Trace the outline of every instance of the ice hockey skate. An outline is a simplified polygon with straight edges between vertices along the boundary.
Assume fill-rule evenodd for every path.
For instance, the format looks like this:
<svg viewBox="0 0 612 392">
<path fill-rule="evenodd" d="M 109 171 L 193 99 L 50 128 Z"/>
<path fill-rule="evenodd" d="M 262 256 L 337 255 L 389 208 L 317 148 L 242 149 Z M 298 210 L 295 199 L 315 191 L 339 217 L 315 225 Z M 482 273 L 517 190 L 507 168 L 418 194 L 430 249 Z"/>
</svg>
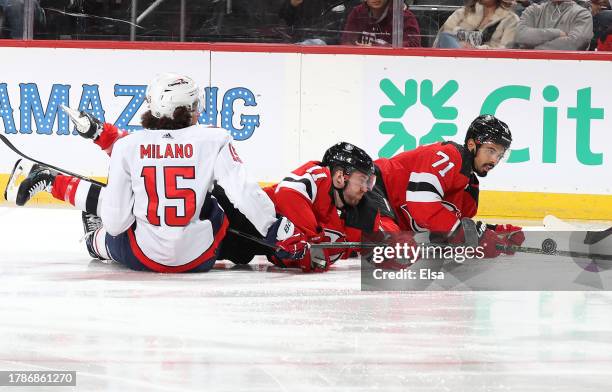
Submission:
<svg viewBox="0 0 612 392">
<path fill-rule="evenodd" d="M 95 232 L 99 229 L 103 227 L 101 218 L 93 214 L 82 211 L 82 219 L 85 235 L 85 241 L 86 245 L 89 255 L 93 258 L 102 260 L 103 258 L 96 251 L 94 245 L 94 238 Z"/>
<path fill-rule="evenodd" d="M 5 199 L 10 202 L 13 202 L 19 206 L 23 206 L 39 192 L 50 192 L 56 176 L 58 172 L 41 164 L 35 163 L 26 159 L 19 159 L 16 163 L 10 175 L 4 195 Z"/>
<path fill-rule="evenodd" d="M 69 116 L 79 135 L 87 139 L 91 139 L 95 141 L 103 131 L 103 123 L 92 115 L 86 112 L 73 109 L 64 105 L 60 105 L 61 109 Z"/>
</svg>

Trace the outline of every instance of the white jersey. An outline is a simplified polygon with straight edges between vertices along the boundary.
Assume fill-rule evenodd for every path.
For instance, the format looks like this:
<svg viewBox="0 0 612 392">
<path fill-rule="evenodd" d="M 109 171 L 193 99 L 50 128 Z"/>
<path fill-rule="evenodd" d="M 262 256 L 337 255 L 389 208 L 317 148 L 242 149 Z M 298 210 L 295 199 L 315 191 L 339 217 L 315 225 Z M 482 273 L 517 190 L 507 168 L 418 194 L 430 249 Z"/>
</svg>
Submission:
<svg viewBox="0 0 612 392">
<path fill-rule="evenodd" d="M 274 205 L 257 183 L 248 179 L 245 169 L 232 144 L 230 134 L 224 129 L 195 125 L 177 130 L 146 130 L 134 133 L 119 140 L 114 144 L 109 171 L 109 182 L 103 193 L 100 209 L 100 215 L 107 233 L 115 236 L 127 231 L 132 249 L 141 262 L 155 270 L 191 265 L 211 255 L 223 236 L 228 223 L 210 193 L 216 181 L 222 186 L 233 205 L 249 219 L 261 234 L 265 236 L 269 227 L 276 221 Z"/>
</svg>

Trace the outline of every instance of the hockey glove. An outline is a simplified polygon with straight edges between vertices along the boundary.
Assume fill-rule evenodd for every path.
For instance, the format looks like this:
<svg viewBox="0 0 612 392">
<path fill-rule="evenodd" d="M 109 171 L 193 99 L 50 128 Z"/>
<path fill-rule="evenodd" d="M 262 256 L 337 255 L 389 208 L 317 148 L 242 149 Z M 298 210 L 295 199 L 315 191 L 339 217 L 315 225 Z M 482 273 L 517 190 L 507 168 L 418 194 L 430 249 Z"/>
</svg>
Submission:
<svg viewBox="0 0 612 392">
<path fill-rule="evenodd" d="M 88 113 L 83 111 L 79 111 L 68 107 L 64 105 L 60 106 L 69 117 L 72 122 L 75 126 L 80 136 L 89 139 L 95 140 L 99 137 L 103 130 L 103 123 L 96 118 L 92 115 Z"/>
<path fill-rule="evenodd" d="M 312 249 L 309 245 L 301 258 L 280 258 L 279 255 L 283 256 L 283 253 L 279 252 L 267 256 L 268 260 L 276 266 L 282 268 L 299 268 L 304 272 L 323 272 L 327 271 L 332 263 L 330 258 L 328 249 Z M 312 243 L 321 242 L 326 242 L 330 239 L 327 237 L 315 237 L 310 239 Z"/>
<path fill-rule="evenodd" d="M 279 259 L 299 260 L 303 258 L 308 248 L 307 236 L 302 232 L 286 217 L 280 217 L 269 229 L 265 241 L 277 248 L 272 255 Z"/>
<path fill-rule="evenodd" d="M 477 220 L 476 225 L 478 235 L 478 239 L 479 247 L 483 247 L 484 258 L 494 258 L 498 256 L 502 253 L 502 249 L 498 249 L 498 245 L 506 246 L 507 245 L 497 234 L 494 230 L 489 229 L 485 223 Z"/>
<path fill-rule="evenodd" d="M 474 222 L 469 220 L 472 226 L 475 225 L 478 247 L 481 248 L 484 258 L 493 258 L 498 256 L 502 253 L 502 249 L 498 249 L 497 245 L 505 246 L 505 243 L 497 235 L 494 230 L 489 229 L 485 223 L 480 221 Z M 466 234 L 464 230 L 464 224 L 462 219 L 462 223 L 455 232 L 449 239 L 449 243 L 457 245 L 469 246 L 473 246 L 472 241 L 466 241 Z"/>
<path fill-rule="evenodd" d="M 505 246 L 521 246 L 525 240 L 525 235 L 521 227 L 516 226 L 509 224 L 499 224 L 495 225 L 487 225 L 487 227 L 495 231 L 495 232 L 500 238 L 504 243 Z M 516 253 L 513 251 L 508 249 L 503 252 L 510 255 Z"/>
<path fill-rule="evenodd" d="M 328 270 L 331 264 L 330 260 L 329 251 L 325 249 L 311 250 L 310 243 L 328 242 L 331 239 L 322 235 L 309 238 L 302 232 L 289 220 L 285 217 L 281 217 L 272 226 L 269 230 L 266 239 L 267 242 L 274 245 L 276 249 L 273 254 L 268 256 L 268 260 L 275 265 L 282 268 L 299 268 L 305 272 L 322 272 Z"/>
<path fill-rule="evenodd" d="M 324 272 L 328 270 L 333 263 L 332 258 L 333 249 L 327 249 L 313 248 L 309 246 L 303 258 L 299 262 L 299 266 L 303 272 Z M 309 245 L 323 242 L 330 242 L 330 237 L 323 235 L 308 238 Z"/>
</svg>

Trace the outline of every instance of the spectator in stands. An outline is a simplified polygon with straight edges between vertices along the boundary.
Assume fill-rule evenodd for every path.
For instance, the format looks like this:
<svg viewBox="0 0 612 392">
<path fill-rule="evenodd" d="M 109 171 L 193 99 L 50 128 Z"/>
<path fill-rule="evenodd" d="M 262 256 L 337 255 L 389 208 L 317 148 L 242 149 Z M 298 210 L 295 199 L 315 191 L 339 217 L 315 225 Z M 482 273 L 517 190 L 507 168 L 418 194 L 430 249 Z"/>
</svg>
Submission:
<svg viewBox="0 0 612 392">
<path fill-rule="evenodd" d="M 519 18 L 512 10 L 513 0 L 468 0 L 465 6 L 457 10 L 449 17 L 441 28 L 434 43 L 434 47 L 445 48 L 476 48 L 480 49 L 499 48 L 505 48 L 513 42 Z"/>
<path fill-rule="evenodd" d="M 336 23 L 341 19 L 345 8 L 345 4 L 339 4 L 339 0 L 282 0 L 281 6 L 279 10 L 279 17 L 291 28 L 290 32 L 293 42 L 312 44 L 338 44 L 340 26 Z"/>
<path fill-rule="evenodd" d="M 392 40 L 393 0 L 365 0 L 363 3 L 355 7 L 349 15 L 342 35 L 341 42 L 344 45 L 385 46 L 391 46 Z M 421 46 L 421 42 L 419 28 L 417 20 L 413 13 L 404 5 L 403 14 L 403 22 L 404 26 L 403 37 L 403 47 L 417 47 Z"/>
<path fill-rule="evenodd" d="M 514 12 L 520 17 L 521 16 L 523 11 L 531 5 L 535 3 L 537 3 L 538 4 L 549 0 L 516 0 L 516 3 L 513 8 Z"/>
<path fill-rule="evenodd" d="M 0 13 L 3 15 L 4 23 L 0 23 L 0 27 L 5 31 L 0 31 L 0 38 L 4 38 L 6 36 L 15 39 L 22 39 L 24 31 L 24 14 L 25 0 L 0 0 Z M 33 1 L 35 21 L 40 23 L 44 22 L 44 13 L 39 4 L 38 0 Z"/>
<path fill-rule="evenodd" d="M 517 29 L 515 40 L 516 47 L 529 49 L 548 50 L 586 50 L 593 35 L 593 21 L 590 11 L 569 0 L 551 0 L 546 2 L 529 6 L 522 14 Z"/>
<path fill-rule="evenodd" d="M 590 0 L 589 5 L 591 10 L 591 14 L 594 16 L 600 13 L 611 9 L 610 3 L 609 0 Z"/>
<path fill-rule="evenodd" d="M 593 16 L 593 28 L 594 36 L 590 48 L 592 50 L 596 48 L 599 50 L 611 50 L 609 49 L 605 49 L 612 45 L 612 36 L 610 39 L 611 42 L 607 43 L 608 37 L 612 32 L 612 11 L 608 0 L 591 0 L 589 4 L 592 16 Z"/>
</svg>

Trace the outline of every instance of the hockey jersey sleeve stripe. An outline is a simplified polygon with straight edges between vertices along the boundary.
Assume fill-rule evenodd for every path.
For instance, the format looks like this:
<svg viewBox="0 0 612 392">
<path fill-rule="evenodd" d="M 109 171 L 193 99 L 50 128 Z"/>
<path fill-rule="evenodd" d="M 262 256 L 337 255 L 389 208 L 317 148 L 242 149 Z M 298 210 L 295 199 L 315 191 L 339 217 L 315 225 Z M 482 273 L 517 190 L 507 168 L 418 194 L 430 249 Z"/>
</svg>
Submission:
<svg viewBox="0 0 612 392">
<path fill-rule="evenodd" d="M 402 205 L 404 206 L 401 206 L 401 210 L 405 213 L 408 219 L 411 229 L 416 232 L 422 232 L 426 231 L 426 229 L 418 225 L 415 220 L 410 213 L 410 212 L 406 205 Z"/>
<path fill-rule="evenodd" d="M 449 233 L 450 234 L 452 235 L 458 228 L 461 223 L 461 222 L 458 218 L 457 220 L 451 229 Z"/>
<path fill-rule="evenodd" d="M 309 179 L 305 178 L 295 178 L 287 177 L 277 185 L 276 192 L 283 187 L 292 189 L 298 192 L 304 196 L 313 203 L 316 195 L 313 192 L 313 184 Z"/>
<path fill-rule="evenodd" d="M 409 182 L 408 187 L 408 192 L 428 192 L 437 194 L 441 199 L 443 197 L 442 196 L 436 187 L 431 184 L 427 182 Z"/>
<path fill-rule="evenodd" d="M 425 191 L 414 192 L 408 191 L 406 194 L 406 201 L 411 202 L 440 202 L 442 199 L 438 193 Z"/>
<path fill-rule="evenodd" d="M 315 174 L 308 172 L 303 175 L 298 175 L 294 173 L 289 173 L 287 177 L 283 180 L 288 180 L 292 179 L 301 181 L 305 183 L 309 182 L 312 195 L 312 200 L 316 199 L 317 191 L 317 185 L 316 181 L 320 178 L 324 178 L 327 176 L 324 174 Z"/>
<path fill-rule="evenodd" d="M 444 191 L 442 186 L 437 176 L 433 174 L 424 172 L 418 173 L 420 172 L 414 172 L 410 174 L 409 181 L 409 185 L 408 190 L 410 190 L 410 183 L 426 183 L 430 185 L 436 189 L 438 195 L 442 198 L 444 197 Z"/>
</svg>

